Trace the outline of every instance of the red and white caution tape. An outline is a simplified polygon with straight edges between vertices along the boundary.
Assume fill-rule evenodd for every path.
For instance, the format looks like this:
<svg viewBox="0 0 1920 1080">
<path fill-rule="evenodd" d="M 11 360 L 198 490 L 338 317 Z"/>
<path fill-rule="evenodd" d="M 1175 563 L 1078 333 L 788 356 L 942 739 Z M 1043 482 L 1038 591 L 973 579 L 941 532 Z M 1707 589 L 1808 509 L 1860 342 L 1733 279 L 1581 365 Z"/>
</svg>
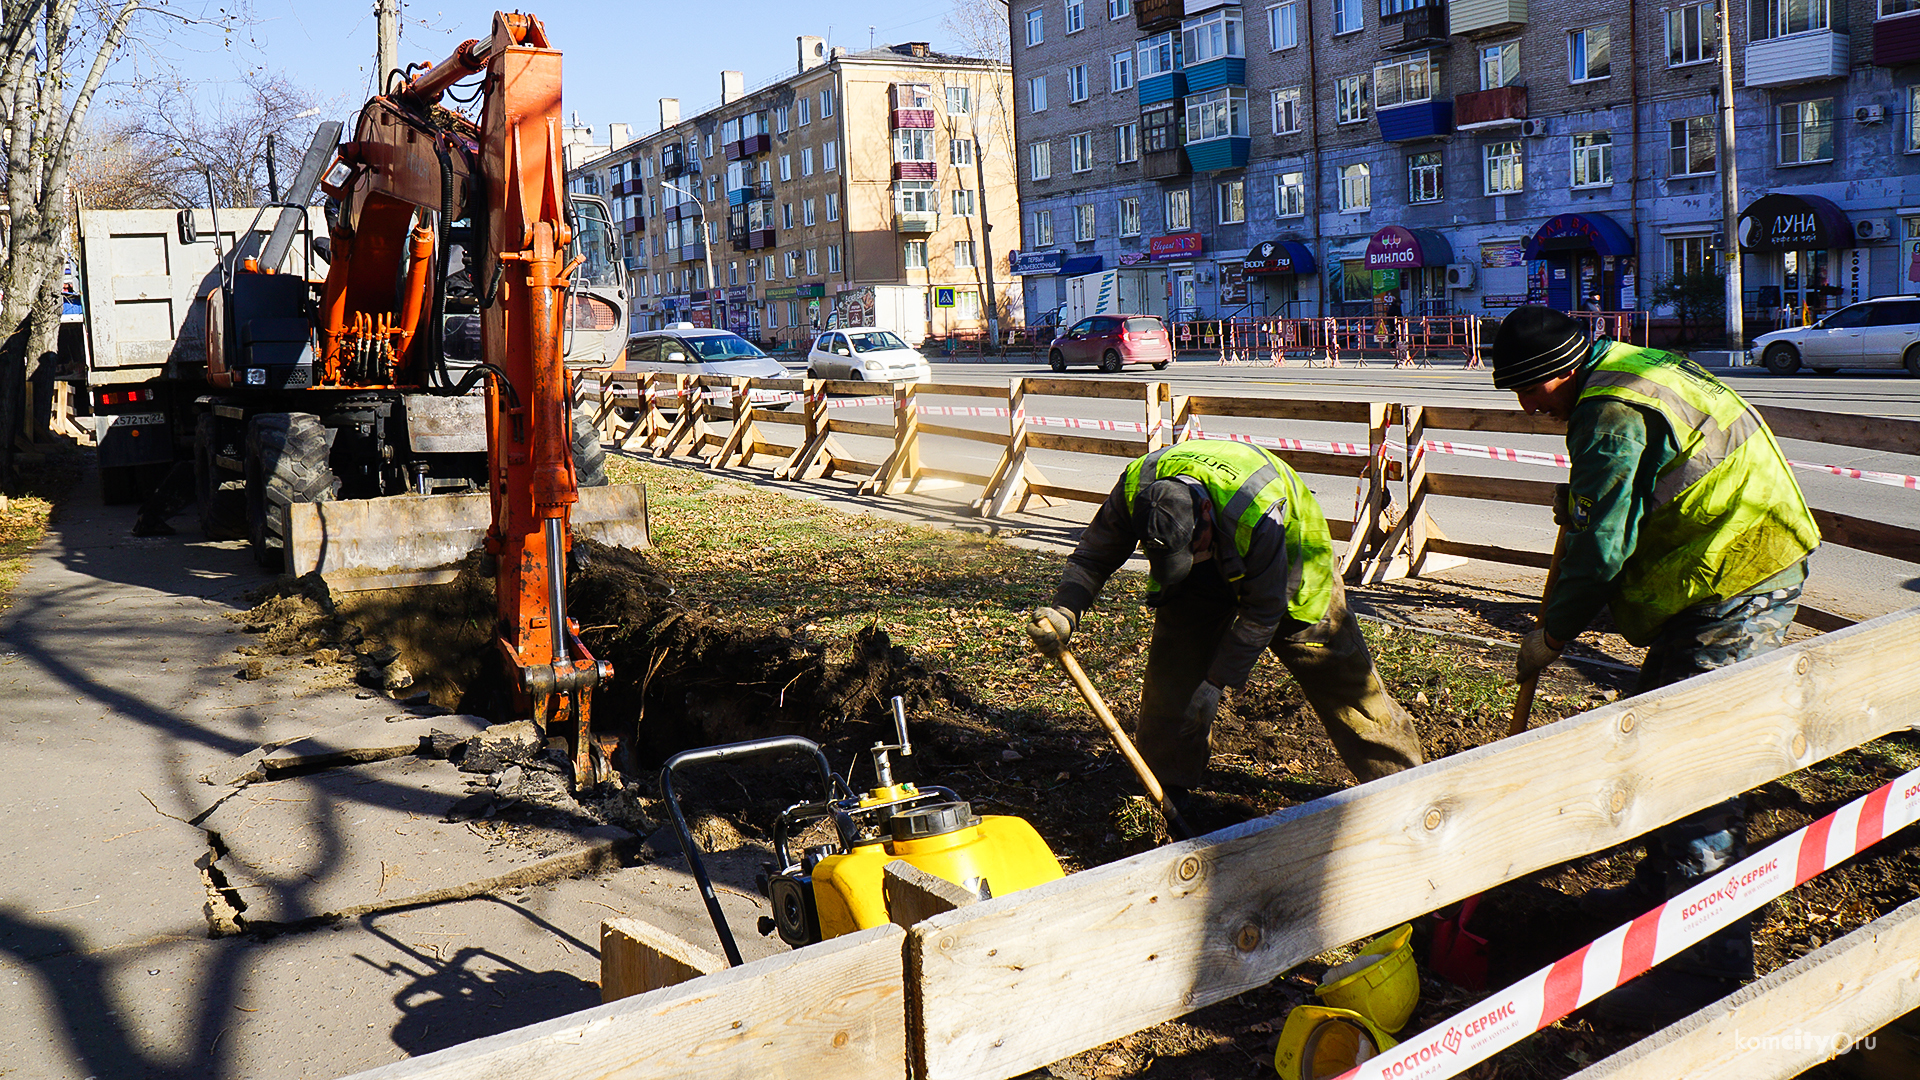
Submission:
<svg viewBox="0 0 1920 1080">
<path fill-rule="evenodd" d="M 1848 859 L 1920 819 L 1920 770 L 1914 770 L 1778 841 L 1514 985 L 1347 1072 L 1338 1080 L 1435 1080 L 1456 1075 L 1609 992 L 1802 883 Z"/>
<path fill-rule="evenodd" d="M 1008 417 L 1012 414 L 1009 408 L 1002 406 L 938 406 L 916 405 L 918 415 L 982 417 Z"/>
<path fill-rule="evenodd" d="M 1910 490 L 1920 490 L 1920 477 L 1908 475 L 1863 470 L 1840 466 L 1802 462 L 1789 460 L 1789 464 L 1795 467 L 1819 471 L 1824 471 L 1837 475 L 1885 485 L 1901 487 Z"/>
<path fill-rule="evenodd" d="M 1570 467 L 1570 458 L 1564 454 L 1443 441 L 1428 440 L 1420 443 L 1415 448 L 1418 453 L 1435 453 L 1486 458 L 1547 466 Z"/>
<path fill-rule="evenodd" d="M 1151 433 L 1167 426 L 1166 421 L 1160 420 L 1151 425 L 1142 422 L 1043 416 L 1028 416 L 1027 423 L 1035 426 L 1138 433 Z"/>
<path fill-rule="evenodd" d="M 1313 440 L 1305 440 L 1263 436 L 1220 433 L 1208 433 L 1201 430 L 1197 423 L 1191 422 L 1183 429 L 1183 439 L 1204 439 L 1240 442 L 1269 448 L 1362 457 L 1372 456 L 1374 450 L 1367 444 Z"/>
</svg>

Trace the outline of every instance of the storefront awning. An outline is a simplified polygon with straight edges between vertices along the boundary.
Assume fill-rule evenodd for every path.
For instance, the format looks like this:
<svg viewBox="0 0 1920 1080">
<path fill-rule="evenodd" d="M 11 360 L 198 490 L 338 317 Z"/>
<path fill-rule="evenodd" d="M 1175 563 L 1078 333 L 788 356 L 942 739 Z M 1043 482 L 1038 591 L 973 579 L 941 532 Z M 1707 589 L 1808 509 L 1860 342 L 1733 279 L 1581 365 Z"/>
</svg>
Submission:
<svg viewBox="0 0 1920 1080">
<path fill-rule="evenodd" d="M 1368 270 L 1394 270 L 1447 265 L 1453 261 L 1450 243 L 1437 233 L 1427 230 L 1409 229 L 1399 226 L 1388 226 L 1377 231 L 1368 242 L 1365 254 L 1365 264 Z"/>
<path fill-rule="evenodd" d="M 1601 213 L 1571 214 L 1559 215 L 1547 221 L 1527 243 L 1524 257 L 1529 260 L 1541 258 L 1544 251 L 1593 251 L 1602 256 L 1629 257 L 1635 254 L 1633 241 L 1626 231 L 1610 218 Z"/>
<path fill-rule="evenodd" d="M 1073 276 L 1097 272 L 1101 271 L 1104 267 L 1104 257 L 1100 255 L 1068 257 L 1062 265 L 1058 272 L 1062 276 Z"/>
<path fill-rule="evenodd" d="M 1826 198 L 1809 194 L 1774 193 L 1756 200 L 1738 218 L 1738 236 L 1742 251 L 1751 253 L 1852 248 L 1855 244 L 1854 231 L 1845 212 Z"/>
<path fill-rule="evenodd" d="M 1253 248 L 1244 261 L 1244 272 L 1251 274 L 1268 274 L 1289 273 L 1299 275 L 1312 275 L 1318 270 L 1310 249 L 1300 242 L 1283 240 L 1263 242 Z"/>
</svg>

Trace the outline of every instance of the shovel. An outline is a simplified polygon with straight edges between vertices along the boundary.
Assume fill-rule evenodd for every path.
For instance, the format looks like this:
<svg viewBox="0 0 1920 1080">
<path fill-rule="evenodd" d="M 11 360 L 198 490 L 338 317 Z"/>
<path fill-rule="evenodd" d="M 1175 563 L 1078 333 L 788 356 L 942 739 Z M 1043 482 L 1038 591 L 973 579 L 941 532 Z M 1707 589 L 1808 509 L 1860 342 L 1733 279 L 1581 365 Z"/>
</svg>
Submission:
<svg viewBox="0 0 1920 1080">
<path fill-rule="evenodd" d="M 1538 678 L 1537 674 L 1520 682 L 1510 723 L 1509 735 L 1518 735 L 1528 730 L 1532 705 Z M 1548 605 L 1558 577 L 1567 534 L 1566 526 L 1561 526 L 1557 534 L 1544 587 L 1540 608 L 1540 620 L 1544 622 Z"/>
<path fill-rule="evenodd" d="M 1153 800 L 1162 810 L 1171 830 L 1178 839 L 1189 839 L 1196 835 L 1187 825 L 1179 813 L 1168 801 L 1164 790 L 1129 738 L 1116 721 L 1103 699 L 1071 652 L 1063 646 L 1051 654 L 1057 660 L 1101 723 L 1116 747 L 1129 763 Z"/>
</svg>

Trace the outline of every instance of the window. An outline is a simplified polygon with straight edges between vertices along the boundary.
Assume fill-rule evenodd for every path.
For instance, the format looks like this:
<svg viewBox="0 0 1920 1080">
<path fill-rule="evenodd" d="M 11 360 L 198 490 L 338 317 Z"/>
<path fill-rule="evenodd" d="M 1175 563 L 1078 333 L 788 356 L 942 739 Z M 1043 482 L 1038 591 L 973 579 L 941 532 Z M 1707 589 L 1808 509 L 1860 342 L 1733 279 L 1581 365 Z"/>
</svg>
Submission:
<svg viewBox="0 0 1920 1080">
<path fill-rule="evenodd" d="M 1384 17 L 1428 6 L 1429 0 L 1380 0 L 1380 14 Z M 1439 0 L 1435 0 L 1436 6 Z"/>
<path fill-rule="evenodd" d="M 1188 143 L 1228 137 L 1247 137 L 1249 133 L 1245 89 L 1236 87 L 1222 87 L 1211 91 L 1186 98 L 1186 123 Z"/>
<path fill-rule="evenodd" d="M 953 213 L 957 216 L 973 216 L 976 211 L 976 192 L 972 189 L 961 188 L 952 192 L 952 199 Z"/>
<path fill-rule="evenodd" d="M 1339 188 L 1340 208 L 1341 212 L 1364 211 L 1370 209 L 1370 166 L 1365 163 L 1356 163 L 1342 168 L 1339 178 Z"/>
<path fill-rule="evenodd" d="M 1275 212 L 1277 217 L 1286 218 L 1305 216 L 1305 185 L 1303 172 L 1288 172 L 1277 175 L 1274 180 L 1275 194 Z"/>
<path fill-rule="evenodd" d="M 952 139 L 949 145 L 949 163 L 956 166 L 974 164 L 974 142 L 969 139 Z"/>
<path fill-rule="evenodd" d="M 805 276 L 817 276 L 819 272 L 818 265 L 818 254 L 817 249 L 808 249 L 805 253 Z"/>
<path fill-rule="evenodd" d="M 967 320 L 976 320 L 980 318 L 981 311 L 979 291 L 974 289 L 960 289 L 955 291 L 955 316 L 960 319 Z"/>
<path fill-rule="evenodd" d="M 1359 0 L 1333 0 L 1333 31 L 1335 35 L 1359 31 L 1364 28 L 1363 13 Z"/>
<path fill-rule="evenodd" d="M 824 119 L 834 115 L 834 90 L 830 87 L 822 89 L 819 96 L 820 103 L 819 114 Z"/>
<path fill-rule="evenodd" d="M 712 157 L 714 152 L 714 134 L 711 132 L 707 132 L 704 137 L 704 157 Z"/>
<path fill-rule="evenodd" d="M 1201 17 L 1183 22 L 1181 32 L 1182 65 L 1190 67 L 1224 57 L 1245 57 L 1240 7 L 1223 7 Z"/>
<path fill-rule="evenodd" d="M 1084 27 L 1084 0 L 1065 0 L 1065 32 L 1069 34 L 1081 31 Z"/>
<path fill-rule="evenodd" d="M 1713 3 L 1699 3 L 1667 11 L 1666 25 L 1668 65 L 1673 67 L 1707 61 L 1715 58 L 1718 34 Z"/>
<path fill-rule="evenodd" d="M 837 140 L 831 140 L 821 144 L 821 167 L 823 171 L 834 171 L 837 167 Z"/>
<path fill-rule="evenodd" d="M 841 249 L 839 245 L 835 244 L 827 246 L 827 269 L 830 274 L 841 272 Z"/>
<path fill-rule="evenodd" d="M 1715 270 L 1714 239 L 1711 235 L 1682 236 L 1667 238 L 1668 265 L 1670 274 L 1675 277 Z"/>
<path fill-rule="evenodd" d="M 1089 171 L 1093 168 L 1092 132 L 1083 132 L 1069 136 L 1070 160 L 1071 169 L 1075 174 Z"/>
<path fill-rule="evenodd" d="M 1611 133 L 1603 132 L 1586 132 L 1573 134 L 1571 149 L 1572 156 L 1570 172 L 1572 187 L 1604 186 L 1613 184 Z"/>
<path fill-rule="evenodd" d="M 798 126 L 808 126 L 811 121 L 811 112 L 812 98 L 803 96 L 797 99 Z"/>
<path fill-rule="evenodd" d="M 816 200 L 810 198 L 805 200 L 802 205 L 802 221 L 804 226 L 811 227 L 816 224 Z"/>
<path fill-rule="evenodd" d="M 1118 92 L 1132 88 L 1134 84 L 1133 69 L 1134 52 L 1131 47 L 1123 51 L 1113 54 L 1110 58 L 1110 92 Z"/>
<path fill-rule="evenodd" d="M 1069 94 L 1069 101 L 1075 103 L 1087 101 L 1089 96 L 1089 83 L 1086 64 L 1072 65 L 1067 70 L 1067 86 Z"/>
<path fill-rule="evenodd" d="M 1275 135 L 1295 133 L 1300 132 L 1300 105 L 1301 91 L 1299 87 L 1284 88 L 1271 91 L 1272 131 Z"/>
<path fill-rule="evenodd" d="M 1429 52 L 1421 52 L 1409 55 L 1391 62 L 1380 64 L 1374 68 L 1373 101 L 1375 109 L 1383 109 L 1430 100 L 1432 93 L 1432 66 Z"/>
<path fill-rule="evenodd" d="M 1115 126 L 1115 161 L 1121 163 L 1138 161 L 1138 146 L 1137 123 L 1131 123 Z"/>
<path fill-rule="evenodd" d="M 1920 84 L 1907 87 L 1907 113 L 1908 117 L 1906 141 L 1906 151 L 1911 152 L 1920 151 Z"/>
<path fill-rule="evenodd" d="M 781 155 L 778 160 L 779 164 L 779 179 L 783 182 L 791 181 L 792 177 L 792 164 L 791 155 Z"/>
<path fill-rule="evenodd" d="M 1029 145 L 1031 180 L 1042 180 L 1050 178 L 1051 174 L 1050 153 L 1050 144 L 1043 142 L 1038 142 Z"/>
<path fill-rule="evenodd" d="M 1096 218 L 1094 205 L 1089 203 L 1074 205 L 1074 237 L 1076 242 L 1090 242 L 1096 238 Z"/>
<path fill-rule="evenodd" d="M 839 201 L 837 192 L 828 192 L 825 196 L 826 221 L 835 223 L 839 218 Z"/>
<path fill-rule="evenodd" d="M 1353 75 L 1339 78 L 1336 84 L 1336 104 L 1337 119 L 1340 124 L 1363 122 L 1371 116 L 1371 105 L 1368 75 Z"/>
<path fill-rule="evenodd" d="M 934 162 L 935 133 L 933 129 L 911 128 L 902 128 L 894 132 L 894 162 Z"/>
<path fill-rule="evenodd" d="M 1363 259 L 1341 261 L 1344 272 L 1340 300 L 1346 302 L 1364 302 L 1372 299 L 1372 275 Z"/>
<path fill-rule="evenodd" d="M 1169 151 L 1179 148 L 1184 142 L 1184 110 L 1175 103 L 1167 103 L 1142 112 L 1141 129 L 1144 150 L 1149 153 Z"/>
<path fill-rule="evenodd" d="M 1186 190 L 1174 190 L 1166 193 L 1166 229 L 1170 232 L 1179 232 L 1188 231 L 1192 228 L 1190 197 L 1190 192 Z"/>
<path fill-rule="evenodd" d="M 782 206 L 782 228 L 789 229 L 793 228 L 793 204 L 785 202 Z"/>
<path fill-rule="evenodd" d="M 706 182 L 706 200 L 711 201 L 715 200 L 717 195 L 717 182 L 718 178 L 709 176 Z"/>
<path fill-rule="evenodd" d="M 1920 0 L 1879 0 L 1879 17 L 1884 18 L 1909 12 L 1920 11 Z"/>
<path fill-rule="evenodd" d="M 790 251 L 784 254 L 784 262 L 785 278 L 790 279 L 797 277 L 798 257 L 798 252 Z"/>
<path fill-rule="evenodd" d="M 1443 180 L 1443 155 L 1437 151 L 1411 154 L 1409 158 L 1409 175 L 1408 202 L 1432 202 L 1444 199 Z"/>
<path fill-rule="evenodd" d="M 1045 74 L 1029 78 L 1029 111 L 1035 113 L 1043 111 L 1047 108 L 1047 87 Z"/>
<path fill-rule="evenodd" d="M 803 147 L 801 151 L 801 173 L 802 177 L 813 175 L 814 169 L 813 147 Z"/>
<path fill-rule="evenodd" d="M 1519 41 L 1482 46 L 1479 55 L 1479 88 L 1483 90 L 1499 88 L 1513 83 L 1519 76 Z"/>
<path fill-rule="evenodd" d="M 1030 247 L 1043 247 L 1052 245 L 1054 242 L 1050 210 L 1036 210 L 1033 215 L 1033 226 Z"/>
<path fill-rule="evenodd" d="M 1244 223 L 1246 216 L 1245 193 L 1245 179 L 1237 178 L 1216 184 L 1216 195 L 1218 219 L 1219 224 L 1235 224 Z"/>
<path fill-rule="evenodd" d="M 907 269 L 924 269 L 928 268 L 927 253 L 927 243 L 924 239 L 904 242 L 904 264 Z"/>
<path fill-rule="evenodd" d="M 1107 0 L 1108 19 L 1113 20 L 1127 17 L 1131 12 L 1131 0 Z"/>
<path fill-rule="evenodd" d="M 800 325 L 801 315 L 801 306 L 799 301 L 790 300 L 785 303 L 788 325 L 796 327 Z"/>
<path fill-rule="evenodd" d="M 1125 197 L 1117 200 L 1118 234 L 1123 237 L 1137 236 L 1142 234 L 1139 197 Z"/>
<path fill-rule="evenodd" d="M 776 133 L 786 135 L 790 131 L 789 120 L 789 110 L 787 106 L 777 106 L 774 110 L 774 124 Z"/>
<path fill-rule="evenodd" d="M 1297 3 L 1293 0 L 1286 0 L 1286 2 L 1267 8 L 1270 48 L 1274 51 L 1291 48 L 1298 44 L 1298 28 Z"/>
<path fill-rule="evenodd" d="M 764 260 L 764 279 L 770 282 L 776 279 L 775 256 L 768 254 Z"/>
<path fill-rule="evenodd" d="M 1025 13 L 1025 43 L 1029 48 L 1043 43 L 1044 39 L 1043 12 L 1039 9 L 1033 9 Z"/>
<path fill-rule="evenodd" d="M 894 182 L 895 209 L 900 212 L 915 213 L 931 213 L 937 211 L 939 198 L 936 182 L 930 181 L 900 180 Z"/>
<path fill-rule="evenodd" d="M 1718 137 L 1711 115 L 1692 115 L 1667 123 L 1667 174 L 1676 177 L 1700 177 L 1714 172 L 1718 158 Z"/>
<path fill-rule="evenodd" d="M 1609 48 L 1610 26 L 1601 25 L 1573 31 L 1569 35 L 1570 80 L 1575 83 L 1607 78 L 1609 74 Z"/>
<path fill-rule="evenodd" d="M 746 282 L 749 284 L 755 284 L 758 280 L 758 261 L 751 259 L 746 263 Z"/>
<path fill-rule="evenodd" d="M 1180 69 L 1179 43 L 1176 35 L 1170 31 L 1141 41 L 1138 46 L 1138 61 L 1137 78 L 1144 79 L 1170 74 Z"/>
<path fill-rule="evenodd" d="M 1483 193 L 1491 195 L 1520 192 L 1523 182 L 1522 144 L 1517 141 L 1503 141 L 1489 144 L 1483 148 L 1484 178 Z"/>
<path fill-rule="evenodd" d="M 1755 39 L 1769 38 L 1804 32 L 1829 29 L 1831 25 L 1831 13 L 1830 0 L 1754 0 L 1749 36 Z"/>
<path fill-rule="evenodd" d="M 975 245 L 973 241 L 955 241 L 953 247 L 953 263 L 956 268 L 971 268 L 976 265 L 975 250 Z"/>
<path fill-rule="evenodd" d="M 1833 100 L 1829 98 L 1783 105 L 1777 108 L 1779 131 L 1779 164 L 1786 165 L 1832 160 L 1833 156 Z"/>
</svg>

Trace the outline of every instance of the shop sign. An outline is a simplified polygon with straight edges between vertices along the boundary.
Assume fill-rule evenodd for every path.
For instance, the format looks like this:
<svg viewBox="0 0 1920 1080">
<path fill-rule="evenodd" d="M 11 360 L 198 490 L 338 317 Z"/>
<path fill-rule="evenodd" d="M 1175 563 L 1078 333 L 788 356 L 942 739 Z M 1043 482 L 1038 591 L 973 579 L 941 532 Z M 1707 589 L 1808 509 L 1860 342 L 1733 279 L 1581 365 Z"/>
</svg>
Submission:
<svg viewBox="0 0 1920 1080">
<path fill-rule="evenodd" d="M 1222 304 L 1238 304 L 1247 302 L 1248 292 L 1243 262 L 1218 263 L 1219 297 Z"/>
<path fill-rule="evenodd" d="M 766 300 L 783 300 L 819 298 L 824 296 L 824 283 L 812 283 L 795 286 L 768 289 L 765 295 Z"/>
<path fill-rule="evenodd" d="M 730 301 L 750 301 L 753 297 L 753 286 L 737 285 L 728 287 L 725 298 Z"/>
<path fill-rule="evenodd" d="M 1142 252 L 1121 252 L 1116 259 L 1119 266 L 1133 266 L 1148 261 L 1149 256 Z"/>
<path fill-rule="evenodd" d="M 1367 268 L 1376 271 L 1418 267 L 1423 265 L 1423 257 L 1418 241 L 1409 230 L 1396 226 L 1389 226 L 1382 229 L 1373 236 L 1368 245 L 1365 258 Z"/>
<path fill-rule="evenodd" d="M 1057 274 L 1064 263 L 1065 257 L 1064 253 L 1058 251 L 1026 252 L 1017 250 L 1010 253 L 1010 272 L 1014 275 Z"/>
<path fill-rule="evenodd" d="M 1190 259 L 1202 253 L 1204 246 L 1204 236 L 1197 232 L 1183 233 L 1151 237 L 1149 243 L 1149 258 L 1155 261 L 1176 261 Z"/>
<path fill-rule="evenodd" d="M 1524 261 L 1524 247 L 1519 245 L 1481 245 L 1482 268 L 1508 268 L 1521 266 Z"/>
</svg>

